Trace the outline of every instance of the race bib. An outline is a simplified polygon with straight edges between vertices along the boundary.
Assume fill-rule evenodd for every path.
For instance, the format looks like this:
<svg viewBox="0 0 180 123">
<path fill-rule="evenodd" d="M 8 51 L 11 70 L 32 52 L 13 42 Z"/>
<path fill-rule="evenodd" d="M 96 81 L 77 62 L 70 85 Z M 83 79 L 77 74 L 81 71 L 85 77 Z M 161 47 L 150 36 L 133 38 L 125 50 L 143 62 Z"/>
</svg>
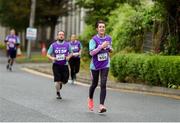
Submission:
<svg viewBox="0 0 180 123">
<path fill-rule="evenodd" d="M 15 47 L 14 43 L 10 43 L 9 46 L 10 48 L 14 48 Z"/>
<path fill-rule="evenodd" d="M 60 61 L 65 60 L 65 54 L 57 54 L 56 57 L 57 61 Z"/>
<path fill-rule="evenodd" d="M 108 56 L 108 54 L 106 53 L 102 53 L 97 55 L 98 59 L 98 61 L 103 61 L 107 60 Z"/>
<path fill-rule="evenodd" d="M 74 51 L 75 51 L 79 49 L 79 47 L 77 46 L 73 46 L 71 47 L 73 52 Z"/>
</svg>

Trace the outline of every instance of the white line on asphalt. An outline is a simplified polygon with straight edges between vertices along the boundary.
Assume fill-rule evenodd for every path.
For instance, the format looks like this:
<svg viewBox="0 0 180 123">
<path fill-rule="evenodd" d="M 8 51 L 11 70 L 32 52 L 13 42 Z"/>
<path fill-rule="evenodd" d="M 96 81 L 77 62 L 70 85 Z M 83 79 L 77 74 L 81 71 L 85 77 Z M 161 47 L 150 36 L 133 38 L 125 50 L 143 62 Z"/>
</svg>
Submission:
<svg viewBox="0 0 180 123">
<path fill-rule="evenodd" d="M 180 100 L 180 96 L 167 94 L 158 93 L 148 92 L 139 91 L 133 90 L 119 89 L 111 88 L 107 88 L 110 90 L 121 92 L 131 93 L 146 94 L 146 95 L 159 96 L 170 98 L 171 98 L 175 99 Z M 38 71 L 26 68 L 20 68 L 23 70 L 30 73 L 43 76 L 44 77 L 50 78 L 53 79 L 53 77 L 54 76 L 50 75 L 40 72 L 38 72 Z M 89 87 L 89 84 L 77 82 L 75 82 L 79 85 Z"/>
<path fill-rule="evenodd" d="M 119 91 L 127 93 L 133 93 L 142 94 L 155 96 L 159 96 L 164 97 L 171 98 L 175 99 L 180 100 L 180 96 L 176 95 L 167 94 L 159 93 L 153 92 L 155 93 L 151 92 L 139 91 L 134 90 L 130 90 L 126 89 L 128 90 L 124 89 L 120 89 L 110 88 L 111 90 L 118 91 L 119 93 Z"/>
<path fill-rule="evenodd" d="M 23 70 L 30 73 L 43 76 L 44 77 L 51 78 L 52 80 L 53 76 L 51 75 L 50 75 L 36 71 L 31 69 L 25 68 L 20 68 Z"/>
<path fill-rule="evenodd" d="M 53 79 L 53 76 L 51 75 L 45 74 L 47 73 L 38 72 L 38 71 L 26 68 L 20 68 L 25 71 L 33 74 L 38 75 L 49 78 Z M 76 82 L 79 86 L 80 85 L 88 87 L 89 85 L 84 83 Z"/>
</svg>

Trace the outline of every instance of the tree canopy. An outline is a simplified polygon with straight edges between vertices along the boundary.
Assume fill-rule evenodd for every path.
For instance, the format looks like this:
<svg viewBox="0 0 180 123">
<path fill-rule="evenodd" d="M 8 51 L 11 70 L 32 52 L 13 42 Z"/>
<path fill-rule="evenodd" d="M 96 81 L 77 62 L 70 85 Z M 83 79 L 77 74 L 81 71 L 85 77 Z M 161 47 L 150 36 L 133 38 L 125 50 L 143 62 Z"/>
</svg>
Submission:
<svg viewBox="0 0 180 123">
<path fill-rule="evenodd" d="M 162 52 L 166 54 L 176 54 L 180 53 L 180 0 L 151 0 L 153 1 L 147 0 L 108 0 L 110 1 L 104 0 L 77 0 L 77 4 L 87 9 L 87 15 L 85 18 L 87 25 L 85 31 L 91 30 L 97 20 L 102 19 L 107 23 L 107 33 L 109 33 L 113 36 L 114 46 L 117 51 L 125 49 L 130 47 L 136 51 L 140 50 L 143 44 L 143 38 L 146 34 L 147 30 L 152 32 L 152 40 L 153 44 L 152 49 L 157 53 Z M 131 6 L 126 8 L 123 4 L 127 4 Z M 92 33 L 88 32 L 82 34 L 94 34 L 93 30 Z M 89 37 L 84 35 L 81 37 Z M 141 45 L 138 44 L 141 43 Z M 88 39 L 83 39 L 86 40 Z"/>
<path fill-rule="evenodd" d="M 12 28 L 16 28 L 19 31 L 24 30 L 24 28 L 28 26 L 29 22 L 28 20 L 29 20 L 30 7 L 30 3 L 29 0 L 0 0 L 0 23 L 4 26 Z"/>
<path fill-rule="evenodd" d="M 51 28 L 51 35 L 50 39 L 52 40 L 54 37 L 54 33 L 55 27 L 58 22 L 58 18 L 61 16 L 69 15 L 68 14 L 69 9 L 70 11 L 70 7 L 69 0 L 37 0 L 36 17 L 36 23 L 37 25 L 46 26 L 50 26 Z"/>
<path fill-rule="evenodd" d="M 8 27 L 15 28 L 20 31 L 22 31 L 26 29 L 27 26 L 28 28 L 29 22 L 30 12 L 31 0 L 0 0 L 0 23 L 4 26 Z M 35 25 L 38 26 L 50 26 L 52 31 L 51 32 L 51 39 L 52 37 L 53 39 L 55 26 L 58 22 L 58 18 L 59 16 L 63 16 L 68 14 L 69 8 L 70 5 L 68 4 L 69 0 L 37 0 L 36 3 L 36 10 Z"/>
<path fill-rule="evenodd" d="M 95 23 L 97 20 L 101 19 L 107 21 L 108 19 L 108 15 L 110 15 L 110 12 L 117 8 L 118 8 L 119 4 L 126 3 L 128 3 L 132 5 L 136 5 L 140 3 L 140 0 L 75 0 L 77 1 L 76 4 L 78 4 L 78 5 L 87 9 L 87 15 L 85 19 L 85 20 L 87 24 L 91 24 L 91 25 Z"/>
</svg>

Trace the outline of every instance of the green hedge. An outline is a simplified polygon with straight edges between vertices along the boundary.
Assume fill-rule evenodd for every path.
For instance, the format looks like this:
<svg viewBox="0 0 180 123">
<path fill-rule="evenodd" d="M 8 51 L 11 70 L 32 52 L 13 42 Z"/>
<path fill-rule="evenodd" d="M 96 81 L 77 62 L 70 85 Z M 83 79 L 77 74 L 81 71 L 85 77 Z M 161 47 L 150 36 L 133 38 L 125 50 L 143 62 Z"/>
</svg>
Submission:
<svg viewBox="0 0 180 123">
<path fill-rule="evenodd" d="M 0 49 L 5 49 L 6 48 L 5 44 L 1 41 L 0 42 Z"/>
<path fill-rule="evenodd" d="M 163 86 L 167 87 L 170 85 L 176 85 L 177 88 L 180 84 L 180 56 L 163 56 L 155 55 L 137 54 L 117 54 L 113 56 L 111 60 L 111 71 L 114 77 L 115 76 L 120 81 L 127 81 L 127 78 L 132 78 L 129 80 L 140 81 L 146 84 L 159 86 Z"/>
</svg>

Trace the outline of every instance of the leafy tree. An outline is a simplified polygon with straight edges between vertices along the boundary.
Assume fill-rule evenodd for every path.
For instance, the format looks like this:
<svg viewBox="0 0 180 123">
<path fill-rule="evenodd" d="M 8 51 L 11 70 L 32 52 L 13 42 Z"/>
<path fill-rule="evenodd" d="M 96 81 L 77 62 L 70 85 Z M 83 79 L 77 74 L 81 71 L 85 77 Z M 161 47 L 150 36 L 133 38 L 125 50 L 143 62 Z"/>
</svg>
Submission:
<svg viewBox="0 0 180 123">
<path fill-rule="evenodd" d="M 14 28 L 19 31 L 25 30 L 23 29 L 28 26 L 29 22 L 30 5 L 30 4 L 29 0 L 0 0 L 0 23 L 4 26 L 12 28 Z"/>
<path fill-rule="evenodd" d="M 160 33 L 162 35 L 159 40 L 161 41 L 161 50 L 165 50 L 163 51 L 167 54 L 175 54 L 180 53 L 180 36 L 179 38 L 180 32 L 180 1 L 178 0 L 154 0 L 155 2 L 155 6 L 163 8 L 163 14 L 162 18 L 163 22 L 156 19 L 154 25 L 155 23 L 156 30 L 160 30 L 162 30 L 158 32 Z M 157 34 L 154 35 L 158 35 L 158 33 Z M 159 31 L 155 31 L 157 32 Z"/>
<path fill-rule="evenodd" d="M 23 31 L 29 24 L 30 8 L 31 4 L 31 0 L 0 0 L 0 23 L 4 26 L 8 27 L 15 28 L 20 31 Z M 68 4 L 69 0 L 37 0 L 36 3 L 36 13 L 35 22 L 36 26 L 50 26 L 51 28 L 51 39 L 55 38 L 54 37 L 54 34 L 55 26 L 58 22 L 58 17 L 61 16 L 67 15 L 70 7 L 70 4 Z"/>
<path fill-rule="evenodd" d="M 93 25 L 97 20 L 101 19 L 105 21 L 108 21 L 108 16 L 109 16 L 111 11 L 117 8 L 118 8 L 119 4 L 127 2 L 128 3 L 134 6 L 138 4 L 140 4 L 140 0 L 76 0 L 78 5 L 87 9 L 87 14 L 85 20 L 87 24 Z"/>
<path fill-rule="evenodd" d="M 58 22 L 58 18 L 61 16 L 69 15 L 68 14 L 69 9 L 70 11 L 71 5 L 69 4 L 69 0 L 37 0 L 36 17 L 36 23 L 37 25 L 46 26 L 50 26 L 51 28 L 51 33 L 50 38 L 51 40 L 55 37 L 54 36 L 55 27 Z"/>
<path fill-rule="evenodd" d="M 109 17 L 109 22 L 107 28 L 107 29 L 111 36 L 112 34 L 113 42 L 113 46 L 115 51 L 117 52 L 122 50 L 126 48 L 130 49 L 137 52 L 141 52 L 142 50 L 142 45 L 144 37 L 144 28 L 146 27 L 143 27 L 143 13 L 141 12 L 136 11 L 133 7 L 128 4 L 124 4 L 124 5 L 119 6 L 119 8 L 113 11 Z"/>
</svg>

